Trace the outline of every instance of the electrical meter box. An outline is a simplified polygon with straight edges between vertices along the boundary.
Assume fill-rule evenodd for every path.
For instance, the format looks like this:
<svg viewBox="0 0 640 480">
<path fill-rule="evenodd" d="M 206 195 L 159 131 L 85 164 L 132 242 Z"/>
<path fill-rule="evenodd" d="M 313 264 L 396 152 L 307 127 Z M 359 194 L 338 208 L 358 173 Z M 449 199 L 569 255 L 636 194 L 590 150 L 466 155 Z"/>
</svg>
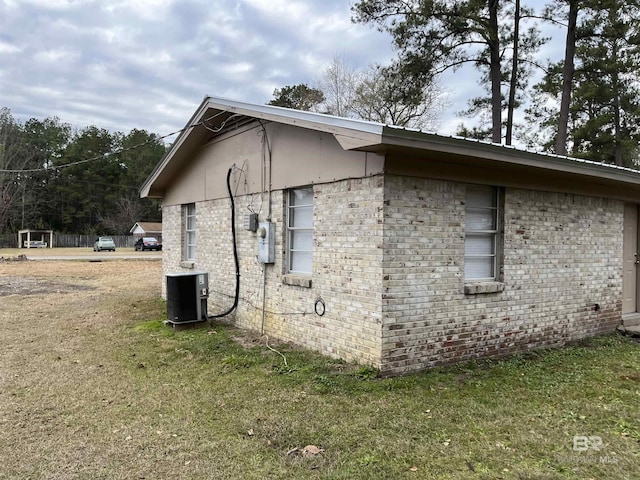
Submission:
<svg viewBox="0 0 640 480">
<path fill-rule="evenodd" d="M 275 223 L 271 222 L 260 222 L 257 232 L 258 234 L 258 262 L 265 264 L 270 264 L 275 262 Z"/>
</svg>

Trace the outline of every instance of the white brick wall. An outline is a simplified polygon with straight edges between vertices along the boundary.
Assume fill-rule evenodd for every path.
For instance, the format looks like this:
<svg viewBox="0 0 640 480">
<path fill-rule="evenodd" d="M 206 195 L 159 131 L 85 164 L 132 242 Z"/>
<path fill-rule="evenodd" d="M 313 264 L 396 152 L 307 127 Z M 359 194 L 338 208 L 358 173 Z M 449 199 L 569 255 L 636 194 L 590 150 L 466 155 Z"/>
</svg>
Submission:
<svg viewBox="0 0 640 480">
<path fill-rule="evenodd" d="M 276 264 L 267 266 L 266 310 L 264 332 L 271 337 L 304 345 L 329 355 L 380 366 L 381 332 L 382 214 L 383 177 L 372 177 L 314 186 L 314 225 L 315 229 L 312 284 L 310 289 L 283 283 L 285 201 L 282 191 L 272 192 L 272 220 L 276 225 Z M 209 272 L 210 284 L 209 314 L 213 315 L 226 310 L 233 302 L 235 279 L 230 230 L 230 204 L 228 199 L 196 203 L 196 259 L 193 270 Z M 251 198 L 240 196 L 236 198 L 236 224 L 241 275 L 241 293 L 237 312 L 227 319 L 239 326 L 262 331 L 263 266 L 256 261 L 257 235 L 243 229 L 245 209 Z M 179 207 L 164 207 L 165 234 L 164 273 L 186 271 L 180 266 L 182 237 Z M 315 315 L 314 304 L 320 297 L 326 304 L 324 316 Z M 259 221 L 265 221 L 266 204 Z"/>
<path fill-rule="evenodd" d="M 330 355 L 373 365 L 388 373 L 400 373 L 452 362 L 492 355 L 502 355 L 534 347 L 551 346 L 614 329 L 620 318 L 622 287 L 622 202 L 595 198 L 506 188 L 504 194 L 504 292 L 473 295 L 464 294 L 464 253 L 465 185 L 453 182 L 386 175 L 314 185 L 314 251 L 311 289 L 283 283 L 285 201 L 281 190 L 273 192 L 272 220 L 276 225 L 276 264 L 267 266 L 265 333 L 281 340 L 294 342 Z M 213 315 L 232 305 L 235 279 L 230 232 L 229 199 L 196 203 L 197 240 L 195 270 L 210 272 L 209 313 Z M 241 270 L 241 294 L 237 312 L 227 319 L 242 327 L 261 331 L 263 266 L 256 261 L 257 234 L 243 230 L 245 207 L 252 198 L 238 196 L 236 222 Z M 180 271 L 182 233 L 181 206 L 170 206 L 163 209 L 164 273 Z M 319 297 L 326 303 L 325 316 L 315 315 L 314 304 Z M 265 221 L 265 204 L 259 221 Z"/>
<path fill-rule="evenodd" d="M 383 319 L 383 370 L 395 373 L 490 355 L 503 355 L 535 347 L 558 345 L 580 338 L 613 330 L 620 319 L 622 285 L 622 220 L 623 206 L 621 202 L 573 195 L 506 189 L 504 201 L 504 293 L 464 295 L 464 247 L 465 185 L 453 182 L 387 176 L 386 180 L 385 241 Z M 593 308 L 596 303 L 602 308 L 597 313 Z"/>
</svg>

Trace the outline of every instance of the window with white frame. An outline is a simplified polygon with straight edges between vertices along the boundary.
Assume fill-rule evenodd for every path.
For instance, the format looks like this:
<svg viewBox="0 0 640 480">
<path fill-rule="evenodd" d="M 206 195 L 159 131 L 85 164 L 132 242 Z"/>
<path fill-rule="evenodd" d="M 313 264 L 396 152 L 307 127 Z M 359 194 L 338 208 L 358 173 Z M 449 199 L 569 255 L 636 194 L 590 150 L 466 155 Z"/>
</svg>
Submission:
<svg viewBox="0 0 640 480">
<path fill-rule="evenodd" d="M 184 226 L 185 230 L 184 235 L 184 259 L 190 261 L 195 260 L 196 238 L 196 226 L 195 203 L 183 205 Z"/>
<path fill-rule="evenodd" d="M 465 253 L 465 280 L 478 281 L 489 281 L 498 279 L 499 219 L 499 191 L 497 187 L 469 185 L 466 191 Z"/>
<path fill-rule="evenodd" d="M 312 270 L 313 238 L 313 187 L 303 187 L 289 190 L 287 206 L 287 259 L 288 271 L 292 273 L 311 274 Z"/>
</svg>

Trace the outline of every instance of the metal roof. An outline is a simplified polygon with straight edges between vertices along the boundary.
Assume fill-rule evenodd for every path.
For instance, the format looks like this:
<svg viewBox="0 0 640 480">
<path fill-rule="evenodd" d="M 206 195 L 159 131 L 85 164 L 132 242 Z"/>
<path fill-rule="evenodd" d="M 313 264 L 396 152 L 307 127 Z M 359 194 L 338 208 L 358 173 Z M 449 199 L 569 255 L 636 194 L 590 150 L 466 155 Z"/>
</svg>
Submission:
<svg viewBox="0 0 640 480">
<path fill-rule="evenodd" d="M 585 160 L 530 151 L 498 144 L 366 121 L 339 117 L 313 112 L 302 111 L 268 105 L 259 105 L 216 97 L 207 96 L 190 119 L 164 158 L 141 187 L 141 196 L 160 196 L 184 164 L 199 147 L 212 138 L 247 122 L 255 120 L 280 123 L 332 134 L 344 149 L 418 157 L 436 153 L 440 158 L 456 160 L 464 159 L 467 165 L 492 163 L 506 167 L 545 171 L 549 174 L 561 174 L 568 178 L 584 178 L 591 182 L 608 181 L 608 187 L 613 188 L 617 182 L 628 189 L 640 187 L 640 172 L 627 168 Z"/>
</svg>

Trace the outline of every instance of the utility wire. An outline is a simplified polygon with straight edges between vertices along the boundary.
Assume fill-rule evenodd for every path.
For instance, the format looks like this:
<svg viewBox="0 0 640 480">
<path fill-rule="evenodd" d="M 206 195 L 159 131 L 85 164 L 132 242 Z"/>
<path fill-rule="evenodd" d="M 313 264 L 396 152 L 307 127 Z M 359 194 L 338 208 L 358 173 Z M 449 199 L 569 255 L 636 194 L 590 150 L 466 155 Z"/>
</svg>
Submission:
<svg viewBox="0 0 640 480">
<path fill-rule="evenodd" d="M 53 166 L 30 169 L 0 169 L 0 173 L 33 173 L 53 170 L 57 170 L 86 163 L 99 160 L 105 159 L 112 156 L 116 156 L 120 154 L 138 149 L 150 144 L 155 143 L 166 138 L 179 134 L 188 129 L 202 124 L 208 129 L 213 131 L 206 123 L 214 116 L 201 121 L 165 135 L 157 136 L 150 140 L 128 147 L 81 160 L 64 164 Z M 221 127 L 223 128 L 226 124 L 226 120 Z"/>
<path fill-rule="evenodd" d="M 47 171 L 53 171 L 90 162 L 105 159 L 112 156 L 116 156 L 126 152 L 135 150 L 177 134 L 178 134 L 190 127 L 186 127 L 182 129 L 162 136 L 157 137 L 135 145 L 99 155 L 81 160 L 53 166 L 30 169 L 0 169 L 0 173 L 31 173 Z"/>
<path fill-rule="evenodd" d="M 214 133 L 218 133 L 224 129 L 228 121 L 241 116 L 240 114 L 234 114 L 226 118 L 219 127 L 214 127 L 207 124 L 223 113 L 222 112 L 212 116 L 178 130 L 165 135 L 155 137 L 152 139 L 135 145 L 81 160 L 64 164 L 53 166 L 30 169 L 0 169 L 0 173 L 11 173 L 15 174 L 54 171 L 90 162 L 104 159 L 137 149 L 164 139 L 181 133 L 191 128 L 202 125 L 210 131 Z"/>
</svg>

